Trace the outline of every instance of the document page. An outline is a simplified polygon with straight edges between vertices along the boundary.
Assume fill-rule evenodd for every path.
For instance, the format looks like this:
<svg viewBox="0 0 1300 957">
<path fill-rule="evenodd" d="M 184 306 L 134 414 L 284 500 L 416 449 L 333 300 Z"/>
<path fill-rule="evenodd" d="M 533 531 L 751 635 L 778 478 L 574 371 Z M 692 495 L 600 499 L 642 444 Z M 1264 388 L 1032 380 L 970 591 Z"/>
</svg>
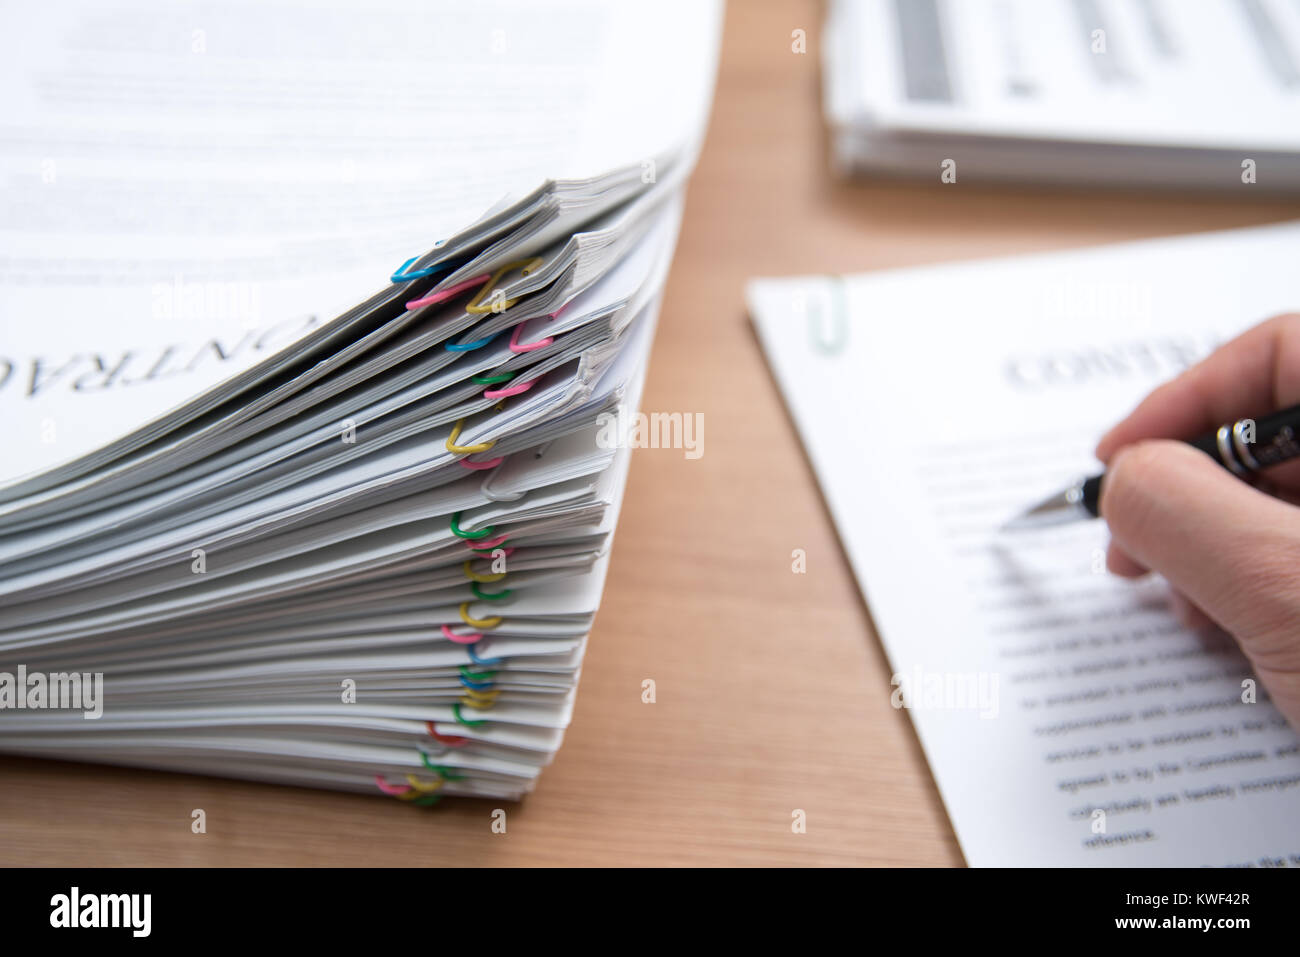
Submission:
<svg viewBox="0 0 1300 957">
<path fill-rule="evenodd" d="M 1150 0 L 980 0 L 948 4 L 932 0 L 857 0 L 834 8 L 836 27 L 851 52 L 852 89 L 836 93 L 868 105 L 877 123 L 890 129 L 1075 141 L 1113 141 L 1132 145 L 1240 149 L 1249 157 L 1259 152 L 1295 150 L 1300 141 L 1300 6 L 1289 0 L 1195 0 L 1163 4 Z"/>
<path fill-rule="evenodd" d="M 1169 609 L 1165 582 L 1119 580 L 1105 570 L 1106 527 L 1100 520 L 1026 531 L 1002 531 L 1004 521 L 1101 466 L 1091 456 L 1096 440 L 1147 392 L 1241 330 L 1298 304 L 1290 266 L 1300 249 L 1300 227 L 1286 225 L 1069 253 L 859 276 L 754 281 L 748 289 L 751 315 L 815 470 L 894 671 L 891 687 L 871 689 L 910 711 L 969 864 L 991 866 L 1300 866 L 1300 741 L 1272 705 L 1230 636 L 1183 629 Z"/>
<path fill-rule="evenodd" d="M 277 1 L 223 3 L 75 1 L 53 5 L 7 5 L 0 13 L 0 210 L 0 420 L 8 450 L 0 459 L 0 484 L 85 455 L 274 354 L 388 285 L 391 273 L 508 198 L 519 200 L 552 178 L 584 179 L 627 166 L 655 183 L 654 159 L 691 153 L 709 106 L 720 18 L 720 5 L 674 2 L 655 9 L 582 0 L 542 5 L 510 0 L 464 3 L 381 0 L 366 3 Z M 673 69 L 662 70 L 664 50 L 673 50 Z"/>
</svg>

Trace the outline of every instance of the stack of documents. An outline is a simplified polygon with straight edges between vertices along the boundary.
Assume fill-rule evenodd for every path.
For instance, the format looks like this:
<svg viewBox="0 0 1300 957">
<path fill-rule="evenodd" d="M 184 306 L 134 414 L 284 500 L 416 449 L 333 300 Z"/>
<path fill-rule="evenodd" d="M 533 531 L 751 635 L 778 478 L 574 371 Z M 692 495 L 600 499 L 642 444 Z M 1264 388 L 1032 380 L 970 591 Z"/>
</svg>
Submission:
<svg viewBox="0 0 1300 957">
<path fill-rule="evenodd" d="M 608 423 L 637 404 L 690 172 L 708 113 L 720 25 L 719 6 L 680 1 L 646 11 L 586 1 L 547 6 L 497 0 L 470 4 L 383 3 L 303 12 L 289 1 L 219 8 L 181 3 L 154 10 L 89 3 L 9 10 L 2 40 L 7 96 L 0 258 L 0 412 L 6 448 L 0 467 L 0 750 L 366 792 L 427 805 L 448 794 L 520 797 L 561 744 L 604 579 L 630 455 Z"/>
<path fill-rule="evenodd" d="M 825 104 L 836 160 L 842 168 L 886 172 L 948 182 L 977 179 L 1231 189 L 1251 185 L 1270 190 L 1300 189 L 1300 4 L 1282 0 L 832 0 L 823 40 Z"/>
<path fill-rule="evenodd" d="M 824 493 L 894 671 L 891 686 L 876 691 L 910 713 L 969 864 L 995 866 L 1295 866 L 1300 860 L 1300 738 L 1268 700 L 1235 642 L 1222 632 L 1192 632 L 1178 623 L 1160 580 L 1133 584 L 1105 572 L 1107 530 L 1099 520 L 1018 532 L 1003 531 L 1004 522 L 1100 466 L 1090 454 L 1099 437 L 1148 392 L 1244 329 L 1296 304 L 1292 265 L 1300 251 L 1300 224 L 1286 225 L 1058 254 L 861 275 L 754 281 L 747 290 L 751 314 Z"/>
</svg>

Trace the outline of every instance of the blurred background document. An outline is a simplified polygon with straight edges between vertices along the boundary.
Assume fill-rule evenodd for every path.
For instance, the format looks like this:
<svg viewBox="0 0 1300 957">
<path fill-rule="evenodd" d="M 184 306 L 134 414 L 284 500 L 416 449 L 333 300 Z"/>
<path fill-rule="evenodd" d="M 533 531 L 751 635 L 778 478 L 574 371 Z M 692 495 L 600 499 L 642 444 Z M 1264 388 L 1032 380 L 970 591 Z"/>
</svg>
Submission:
<svg viewBox="0 0 1300 957">
<path fill-rule="evenodd" d="M 751 315 L 816 472 L 894 671 L 893 704 L 909 708 L 969 864 L 975 865 L 1240 865 L 1300 861 L 1300 740 L 1257 688 L 1251 704 L 1252 672 L 1230 637 L 1188 632 L 1169 613 L 1162 581 L 1124 582 L 1105 572 L 1106 528 L 1100 520 L 1016 533 L 998 531 L 1005 519 L 1099 467 L 1090 453 L 1101 434 L 1150 390 L 1223 340 L 1294 303 L 1293 264 L 1300 253 L 1300 225 L 1286 225 L 995 262 L 878 273 L 864 277 L 757 280 L 748 289 Z"/>
<path fill-rule="evenodd" d="M 950 159 L 958 177 L 1228 189 L 1250 183 L 1271 191 L 1300 189 L 1300 3 L 1280 0 L 832 0 L 824 38 L 825 103 L 837 160 L 844 167 L 933 178 Z"/>
</svg>

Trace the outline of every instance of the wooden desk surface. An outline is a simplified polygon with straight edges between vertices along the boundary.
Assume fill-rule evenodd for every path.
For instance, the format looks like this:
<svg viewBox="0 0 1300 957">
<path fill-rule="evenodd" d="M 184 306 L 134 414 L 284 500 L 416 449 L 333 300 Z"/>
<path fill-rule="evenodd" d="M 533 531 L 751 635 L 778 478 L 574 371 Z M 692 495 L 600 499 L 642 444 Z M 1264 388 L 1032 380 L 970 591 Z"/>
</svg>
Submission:
<svg viewBox="0 0 1300 957">
<path fill-rule="evenodd" d="M 691 462 L 678 450 L 636 452 L 604 602 L 588 651 L 574 718 L 563 747 L 531 797 L 508 808 L 507 834 L 490 832 L 491 802 L 450 801 L 430 812 L 388 800 L 174 775 L 0 757 L 0 865 L 945 865 L 963 860 L 909 719 L 889 706 L 890 672 L 790 422 L 766 369 L 743 307 L 743 284 L 749 276 L 858 271 L 1246 225 L 1300 217 L 1300 202 L 1271 201 L 1252 193 L 1216 199 L 988 188 L 932 185 L 838 183 L 829 172 L 820 106 L 820 6 L 813 2 L 734 0 L 730 5 L 711 129 L 689 193 L 685 222 L 668 286 L 643 409 L 705 413 L 704 456 Z M 807 30 L 808 54 L 791 53 L 791 30 Z M 208 833 L 191 834 L 191 810 L 206 810 Z M 790 571 L 795 547 L 807 552 L 808 574 Z M 656 680 L 657 703 L 641 703 L 641 681 Z M 806 811 L 807 833 L 791 833 L 793 810 Z"/>
</svg>

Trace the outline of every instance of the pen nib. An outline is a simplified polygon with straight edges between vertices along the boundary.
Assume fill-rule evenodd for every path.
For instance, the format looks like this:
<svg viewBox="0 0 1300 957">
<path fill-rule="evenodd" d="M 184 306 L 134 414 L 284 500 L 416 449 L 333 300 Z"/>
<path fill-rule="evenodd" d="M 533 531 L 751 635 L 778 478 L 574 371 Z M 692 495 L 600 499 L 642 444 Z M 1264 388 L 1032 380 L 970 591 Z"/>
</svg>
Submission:
<svg viewBox="0 0 1300 957">
<path fill-rule="evenodd" d="M 1088 515 L 1082 504 L 1082 489 L 1077 484 L 1044 500 L 1026 512 L 1012 518 L 1001 525 L 999 531 L 1013 531 L 1072 522 Z"/>
</svg>

